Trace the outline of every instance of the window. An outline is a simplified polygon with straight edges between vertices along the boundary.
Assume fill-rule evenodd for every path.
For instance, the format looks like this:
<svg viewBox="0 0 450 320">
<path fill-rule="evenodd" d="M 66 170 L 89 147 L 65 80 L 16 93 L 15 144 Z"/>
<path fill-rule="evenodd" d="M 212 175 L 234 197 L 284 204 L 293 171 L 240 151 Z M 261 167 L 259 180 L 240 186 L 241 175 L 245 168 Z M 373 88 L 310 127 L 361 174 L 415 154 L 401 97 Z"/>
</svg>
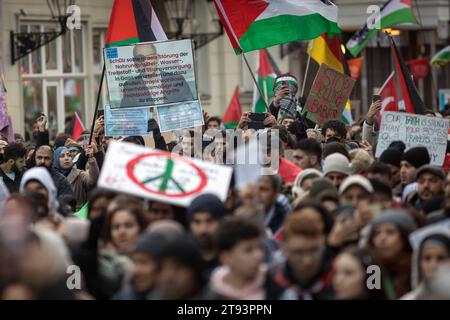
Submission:
<svg viewBox="0 0 450 320">
<path fill-rule="evenodd" d="M 50 141 L 54 140 L 57 134 L 66 130 L 67 121 L 77 112 L 81 119 L 85 123 L 87 101 L 86 88 L 88 75 L 86 71 L 86 32 L 81 32 L 87 24 L 83 24 L 81 30 L 76 29 L 68 32 L 20 60 L 20 71 L 22 78 L 22 88 L 25 130 L 28 137 L 32 134 L 32 126 L 37 116 L 42 112 L 49 116 L 48 125 L 50 133 Z M 58 29 L 54 24 L 42 23 L 36 21 L 22 22 L 19 29 L 23 32 L 54 32 Z"/>
</svg>

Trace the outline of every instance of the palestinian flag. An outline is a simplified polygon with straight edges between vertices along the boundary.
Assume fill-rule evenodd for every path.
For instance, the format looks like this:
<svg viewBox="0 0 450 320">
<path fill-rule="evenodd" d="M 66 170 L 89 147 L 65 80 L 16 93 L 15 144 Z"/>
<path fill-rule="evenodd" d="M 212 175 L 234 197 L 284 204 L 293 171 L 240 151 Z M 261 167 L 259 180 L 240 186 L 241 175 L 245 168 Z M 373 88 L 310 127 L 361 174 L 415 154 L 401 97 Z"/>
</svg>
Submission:
<svg viewBox="0 0 450 320">
<path fill-rule="evenodd" d="M 391 0 L 384 4 L 380 11 L 380 27 L 385 28 L 404 23 L 408 23 L 417 24 L 417 20 L 414 16 L 412 9 L 412 0 Z M 375 28 L 373 25 L 370 30 L 368 25 L 366 24 L 363 28 L 352 36 L 345 46 L 355 58 L 367 44 L 370 38 L 377 33 L 380 29 Z M 375 25 L 378 21 L 374 21 Z"/>
<path fill-rule="evenodd" d="M 134 44 L 134 43 L 164 40 L 168 39 L 152 7 L 150 0 L 115 0 L 112 10 L 106 36 L 106 46 L 111 47 Z"/>
<path fill-rule="evenodd" d="M 428 110 L 425 106 L 418 92 L 408 68 L 406 64 L 400 54 L 392 38 L 390 38 L 391 44 L 391 48 L 393 53 L 395 64 L 396 71 L 397 75 L 400 85 L 401 91 L 405 106 L 405 110 L 409 113 L 419 114 L 424 115 Z"/>
<path fill-rule="evenodd" d="M 341 32 L 337 24 L 338 10 L 336 6 L 326 1 L 296 0 L 298 1 L 284 0 L 214 0 L 215 5 L 228 36 L 235 51 L 238 54 L 298 40 L 306 40 L 315 38 L 321 34 L 327 32 L 333 35 Z"/>
<path fill-rule="evenodd" d="M 331 38 L 326 34 L 323 34 L 315 39 L 308 42 L 307 52 L 316 63 L 320 65 L 324 63 L 329 66 L 342 73 L 346 73 L 344 65 L 345 61 L 341 49 L 341 45 L 338 35 Z M 340 118 L 341 121 L 350 126 L 353 122 L 350 103 L 348 100 Z"/>
<path fill-rule="evenodd" d="M 274 95 L 273 89 L 274 87 L 274 82 L 277 75 L 274 70 L 277 67 L 271 63 L 268 52 L 264 49 L 260 50 L 259 49 L 258 69 L 258 84 L 264 96 L 262 97 L 259 92 L 258 88 L 254 85 L 253 102 L 253 112 L 257 112 L 261 113 L 266 112 L 266 103 L 270 105 L 270 100 Z"/>
<path fill-rule="evenodd" d="M 432 57 L 431 62 L 430 62 L 433 67 L 440 67 L 450 62 L 450 45 L 439 51 L 436 55 Z"/>
<path fill-rule="evenodd" d="M 233 96 L 231 100 L 223 117 L 222 121 L 224 124 L 225 128 L 230 129 L 234 129 L 237 125 L 239 122 L 242 115 L 242 110 L 240 101 L 239 97 L 239 93 L 238 86 L 236 86 Z"/>
<path fill-rule="evenodd" d="M 76 111 L 74 114 L 74 121 L 72 135 L 72 137 L 76 142 L 85 129 L 85 128 L 80 118 L 77 113 Z"/>
</svg>

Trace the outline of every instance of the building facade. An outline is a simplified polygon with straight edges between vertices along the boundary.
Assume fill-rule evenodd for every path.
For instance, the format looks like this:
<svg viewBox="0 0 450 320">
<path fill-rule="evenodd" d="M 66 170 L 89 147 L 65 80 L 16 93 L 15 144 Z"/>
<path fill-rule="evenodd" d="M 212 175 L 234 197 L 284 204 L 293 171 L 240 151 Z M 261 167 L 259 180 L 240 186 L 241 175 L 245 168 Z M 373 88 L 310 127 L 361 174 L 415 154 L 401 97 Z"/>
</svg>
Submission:
<svg viewBox="0 0 450 320">
<path fill-rule="evenodd" d="M 9 112 L 12 118 L 15 132 L 26 134 L 30 132 L 30 125 L 37 114 L 43 112 L 49 116 L 49 125 L 53 135 L 64 130 L 66 117 L 77 111 L 87 128 L 92 120 L 102 67 L 102 51 L 113 0 L 77 0 L 76 4 L 81 8 L 81 28 L 72 30 L 15 63 L 11 64 L 11 49 L 10 32 L 46 32 L 58 30 L 57 24 L 49 22 L 51 15 L 46 0 L 0 0 L 0 63 L 8 92 L 7 97 Z M 245 109 L 250 109 L 254 85 L 250 73 L 240 56 L 235 55 L 225 34 L 196 50 L 197 85 L 203 108 L 211 115 L 223 115 L 236 86 L 240 87 L 241 101 Z M 431 56 L 449 43 L 449 27 L 450 5 L 448 0 L 413 0 L 421 26 L 398 26 L 402 53 L 406 60 L 424 56 Z M 361 77 L 356 83 L 352 98 L 356 103 L 355 112 L 362 113 L 366 109 L 374 89 L 380 87 L 393 67 L 386 58 L 389 51 L 388 43 L 381 37 L 375 37 L 363 53 L 364 62 Z M 371 4 L 381 4 L 385 1 L 365 0 L 336 0 L 339 10 L 339 23 L 344 32 L 343 38 L 347 39 L 364 24 L 368 16 L 366 9 Z M 305 42 L 293 47 L 277 46 L 269 49 L 280 70 L 295 74 L 302 84 L 307 59 Z M 416 83 L 426 105 L 437 107 L 437 89 L 450 87 L 450 65 L 439 69 L 432 68 L 429 77 Z M 194 32 L 215 31 L 206 1 L 193 1 L 192 18 L 186 24 L 185 29 Z M 164 28 L 171 28 L 170 22 L 161 1 L 152 1 Z M 256 71 L 257 53 L 248 53 L 247 57 L 254 71 Z M 107 91 L 102 91 L 101 105 L 107 102 Z"/>
</svg>

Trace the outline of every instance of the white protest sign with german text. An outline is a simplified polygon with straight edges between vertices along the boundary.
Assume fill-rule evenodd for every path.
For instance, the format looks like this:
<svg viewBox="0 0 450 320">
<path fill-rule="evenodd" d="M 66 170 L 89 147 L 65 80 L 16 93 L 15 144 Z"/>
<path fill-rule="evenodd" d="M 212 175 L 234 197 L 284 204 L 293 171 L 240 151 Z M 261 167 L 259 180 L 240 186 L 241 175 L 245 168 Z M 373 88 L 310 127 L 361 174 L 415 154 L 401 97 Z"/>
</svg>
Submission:
<svg viewBox="0 0 450 320">
<path fill-rule="evenodd" d="M 153 117 L 151 110 L 153 108 L 142 109 L 144 108 L 138 108 L 116 109 L 112 110 L 109 105 L 104 105 L 105 133 L 106 136 L 123 136 L 121 137 L 130 136 L 152 136 L 152 132 L 148 130 L 148 120 Z"/>
<path fill-rule="evenodd" d="M 122 108 L 157 106 L 167 104 L 198 100 L 196 85 L 192 44 L 192 40 L 178 40 L 179 41 L 150 42 L 134 44 L 134 45 L 106 48 L 104 50 L 106 73 L 111 109 Z"/>
<path fill-rule="evenodd" d="M 381 125 L 376 152 L 376 157 L 379 157 L 383 151 L 387 149 L 391 142 L 399 140 L 404 142 L 407 149 L 417 146 L 423 146 L 427 148 L 431 159 L 431 164 L 441 166 L 444 161 L 447 145 L 447 139 L 449 124 L 449 120 L 441 118 L 424 116 L 406 113 L 392 112 L 383 112 L 382 115 Z"/>
<path fill-rule="evenodd" d="M 208 193 L 216 194 L 222 201 L 226 199 L 232 173 L 232 168 L 181 156 L 160 150 L 147 148 L 128 143 L 112 141 L 109 146 L 97 186 L 104 188 L 137 196 L 184 207 L 188 206 L 194 198 L 201 194 Z"/>
<path fill-rule="evenodd" d="M 198 126 L 202 126 L 204 123 L 203 111 L 199 101 L 194 101 L 192 102 L 187 102 L 170 105 L 159 106 L 157 109 L 157 117 L 161 132 L 166 132 L 188 128 L 192 128 Z"/>
</svg>

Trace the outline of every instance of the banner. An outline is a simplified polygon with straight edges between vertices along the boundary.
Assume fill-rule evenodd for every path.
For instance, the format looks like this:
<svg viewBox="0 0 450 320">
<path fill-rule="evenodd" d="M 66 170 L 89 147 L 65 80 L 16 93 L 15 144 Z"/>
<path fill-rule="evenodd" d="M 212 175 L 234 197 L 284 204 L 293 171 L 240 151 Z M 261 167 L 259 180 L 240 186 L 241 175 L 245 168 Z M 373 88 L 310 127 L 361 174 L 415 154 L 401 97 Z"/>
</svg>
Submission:
<svg viewBox="0 0 450 320">
<path fill-rule="evenodd" d="M 353 88 L 355 81 L 351 77 L 339 72 L 323 63 L 320 67 L 306 101 L 304 110 L 307 112 L 307 118 L 319 125 L 322 125 L 326 120 L 333 119 L 338 119 L 343 112 L 344 108 Z"/>
<path fill-rule="evenodd" d="M 149 132 L 148 127 L 148 120 L 152 119 L 153 115 L 150 108 L 143 109 L 141 108 L 136 109 L 132 108 L 124 109 L 111 109 L 110 105 L 104 105 L 105 135 L 108 136 L 123 136 L 121 137 L 130 136 L 152 136 L 152 132 Z"/>
<path fill-rule="evenodd" d="M 356 81 L 360 77 L 362 68 L 363 58 L 364 57 L 358 57 L 360 58 L 356 58 L 348 60 L 347 61 L 351 77 Z"/>
<path fill-rule="evenodd" d="M 179 104 L 161 106 L 157 107 L 157 116 L 160 129 L 161 132 L 165 132 L 200 126 L 204 124 L 203 112 L 199 101 L 193 101 Z"/>
<path fill-rule="evenodd" d="M 109 145 L 98 182 L 98 186 L 110 190 L 128 193 L 137 196 L 184 207 L 188 206 L 194 198 L 203 193 L 212 193 L 217 195 L 222 201 L 226 200 L 233 168 L 214 164 L 196 159 L 182 157 L 171 153 L 123 142 L 111 141 Z"/>
<path fill-rule="evenodd" d="M 407 149 L 417 146 L 423 146 L 427 148 L 431 159 L 431 164 L 435 165 L 442 166 L 446 154 L 448 130 L 449 126 L 449 120 L 441 118 L 416 115 L 412 114 L 395 112 L 382 112 L 382 122 L 380 130 L 376 152 L 376 157 L 379 157 L 383 151 L 387 149 L 391 142 L 398 140 L 404 141 Z"/>
<path fill-rule="evenodd" d="M 408 66 L 414 79 L 422 79 L 426 78 L 429 72 L 430 67 L 428 58 L 420 58 L 412 60 L 407 61 L 405 62 Z"/>
<path fill-rule="evenodd" d="M 138 43 L 134 45 L 109 48 L 104 48 L 104 54 L 107 80 L 111 109 L 138 107 L 149 107 L 188 101 L 198 100 L 196 85 L 192 43 L 190 39 L 174 41 Z"/>
</svg>

